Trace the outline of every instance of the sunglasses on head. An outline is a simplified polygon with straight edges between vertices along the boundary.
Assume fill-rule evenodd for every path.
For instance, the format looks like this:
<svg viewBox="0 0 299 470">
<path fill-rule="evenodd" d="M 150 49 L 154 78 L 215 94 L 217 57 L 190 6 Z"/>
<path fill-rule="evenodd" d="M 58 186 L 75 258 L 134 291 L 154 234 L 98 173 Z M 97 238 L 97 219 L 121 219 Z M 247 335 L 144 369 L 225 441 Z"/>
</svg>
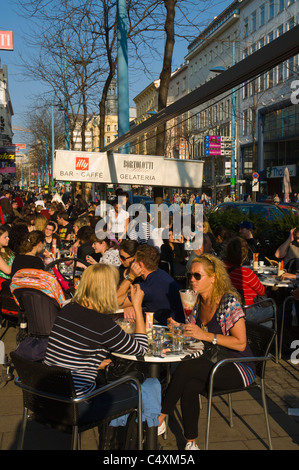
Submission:
<svg viewBox="0 0 299 470">
<path fill-rule="evenodd" d="M 194 272 L 195 273 L 188 272 L 187 275 L 187 279 L 190 281 L 193 276 L 194 278 L 194 279 L 198 281 L 201 280 L 202 276 L 200 273 Z"/>
</svg>

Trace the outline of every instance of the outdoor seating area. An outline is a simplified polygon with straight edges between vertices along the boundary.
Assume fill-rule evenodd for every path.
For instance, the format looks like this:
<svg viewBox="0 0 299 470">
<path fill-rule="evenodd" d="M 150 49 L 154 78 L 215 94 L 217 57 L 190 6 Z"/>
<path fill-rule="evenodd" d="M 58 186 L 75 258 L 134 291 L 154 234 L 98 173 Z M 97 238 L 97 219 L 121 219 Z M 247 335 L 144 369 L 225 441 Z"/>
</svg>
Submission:
<svg viewBox="0 0 299 470">
<path fill-rule="evenodd" d="M 1 394 L 5 403 L 4 416 L 13 417 L 14 429 L 0 429 L 6 449 L 56 448 L 58 437 L 66 431 L 66 435 L 58 446 L 66 449 L 133 450 L 263 449 L 298 448 L 299 434 L 296 430 L 299 406 L 298 387 L 299 373 L 295 347 L 298 277 L 284 269 L 282 261 L 270 262 L 257 251 L 258 241 L 246 237 L 245 228 L 252 231 L 250 224 L 241 223 L 239 230 L 224 241 L 216 240 L 211 227 L 200 232 L 191 224 L 188 239 L 171 236 L 177 229 L 170 218 L 161 238 L 151 238 L 151 230 L 142 230 L 147 238 L 137 240 L 138 230 L 129 232 L 119 193 L 119 206 L 103 217 L 121 217 L 122 226 L 114 225 L 114 232 L 96 226 L 104 218 L 82 214 L 74 220 L 70 217 L 68 230 L 59 235 L 59 226 L 52 225 L 51 246 L 45 249 L 46 234 L 35 227 L 26 233 L 13 252 L 8 243 L 14 236 L 16 221 L 2 227 L 2 253 L 11 253 L 11 276 L 4 283 L 1 318 Z M 51 437 L 44 443 L 38 441 L 48 432 Z M 81 227 L 86 227 L 87 238 L 83 238 Z M 8 404 L 17 400 L 17 411 Z M 299 238 L 297 231 L 292 229 L 290 234 Z M 20 213 L 18 224 L 25 224 Z M 176 261 L 180 267 L 180 272 L 174 269 Z M 177 258 L 171 253 L 184 253 Z M 44 226 L 50 227 L 47 217 Z M 65 220 L 58 212 L 58 220 Z M 48 425 L 41 431 L 42 423 Z M 33 210 L 31 220 L 36 218 Z"/>
</svg>

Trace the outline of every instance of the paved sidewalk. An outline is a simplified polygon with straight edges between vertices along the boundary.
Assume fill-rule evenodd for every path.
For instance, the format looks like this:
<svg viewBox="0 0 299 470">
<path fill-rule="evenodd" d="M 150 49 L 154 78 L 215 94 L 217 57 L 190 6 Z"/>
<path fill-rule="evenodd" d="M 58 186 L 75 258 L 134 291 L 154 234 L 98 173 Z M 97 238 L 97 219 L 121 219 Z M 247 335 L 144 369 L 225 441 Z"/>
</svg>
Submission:
<svg viewBox="0 0 299 470">
<path fill-rule="evenodd" d="M 259 393 L 251 394 L 247 392 L 233 394 L 234 427 L 230 428 L 228 421 L 228 409 L 224 400 L 217 398 L 213 407 L 210 440 L 210 450 L 260 450 L 267 449 L 267 438 L 263 412 Z M 268 404 L 273 445 L 274 450 L 299 450 L 299 417 L 287 415 L 289 409 L 299 408 L 299 365 L 293 365 L 283 359 L 278 365 L 272 361 L 268 362 L 266 374 Z M 22 415 L 22 392 L 11 380 L 5 387 L 0 389 L 0 450 L 16 450 Z M 24 447 L 27 450 L 61 450 L 70 448 L 70 436 L 46 428 L 34 422 L 29 422 L 27 430 Z M 182 432 L 181 423 L 181 417 L 178 408 L 173 417 L 170 417 L 167 440 L 159 436 L 159 443 L 163 451 L 183 450 L 185 443 Z M 82 434 L 82 450 L 98 450 L 98 438 L 97 429 L 93 429 Z M 206 399 L 202 400 L 203 407 L 199 421 L 200 435 L 198 441 L 200 448 L 204 448 L 204 440 L 206 417 Z M 7 354 L 15 348 L 15 329 L 10 329 L 4 339 Z"/>
</svg>

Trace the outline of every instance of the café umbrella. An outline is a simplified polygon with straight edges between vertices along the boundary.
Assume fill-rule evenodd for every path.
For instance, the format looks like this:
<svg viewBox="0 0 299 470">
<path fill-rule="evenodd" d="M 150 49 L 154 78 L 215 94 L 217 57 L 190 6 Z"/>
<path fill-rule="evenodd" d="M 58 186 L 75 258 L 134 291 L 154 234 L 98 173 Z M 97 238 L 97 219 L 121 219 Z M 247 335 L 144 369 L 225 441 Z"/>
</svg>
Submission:
<svg viewBox="0 0 299 470">
<path fill-rule="evenodd" d="M 283 184 L 283 190 L 282 188 L 284 195 L 284 202 L 287 203 L 290 201 L 290 197 L 289 196 L 292 191 L 290 180 L 290 177 L 288 168 L 286 167 L 284 171 Z"/>
</svg>

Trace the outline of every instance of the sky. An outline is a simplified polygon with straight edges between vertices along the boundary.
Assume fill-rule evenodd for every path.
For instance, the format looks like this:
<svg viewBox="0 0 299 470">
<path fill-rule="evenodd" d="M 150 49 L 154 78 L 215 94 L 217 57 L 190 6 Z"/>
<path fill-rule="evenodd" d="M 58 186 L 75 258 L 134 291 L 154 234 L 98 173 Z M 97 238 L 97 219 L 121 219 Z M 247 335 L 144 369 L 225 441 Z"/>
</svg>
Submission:
<svg viewBox="0 0 299 470">
<path fill-rule="evenodd" d="M 13 31 L 14 51 L 6 51 L 0 50 L 0 54 L 1 66 L 7 65 L 8 69 L 9 92 L 14 112 L 12 119 L 12 125 L 26 128 L 26 112 L 36 98 L 36 94 L 50 91 L 43 84 L 32 80 L 25 79 L 22 72 L 20 56 L 26 57 L 28 53 L 28 48 L 23 39 L 24 35 L 32 26 L 30 20 L 21 17 L 13 1 L 9 0 L 0 0 L 0 30 L 4 30 Z M 147 78 L 140 68 L 140 76 L 136 71 L 129 76 L 130 90 L 130 105 L 133 105 L 133 98 L 147 86 L 151 81 Z M 187 49 L 188 41 L 176 41 L 173 57 L 173 71 L 184 62 L 184 58 L 187 53 Z M 232 3 L 232 0 L 217 0 L 214 8 L 206 12 L 207 19 L 211 21 L 214 16 L 222 12 L 228 5 Z M 13 143 L 20 143 L 25 142 L 25 132 L 14 131 Z M 156 61 L 152 68 L 153 73 L 158 75 L 152 79 L 158 78 L 162 64 Z"/>
</svg>

